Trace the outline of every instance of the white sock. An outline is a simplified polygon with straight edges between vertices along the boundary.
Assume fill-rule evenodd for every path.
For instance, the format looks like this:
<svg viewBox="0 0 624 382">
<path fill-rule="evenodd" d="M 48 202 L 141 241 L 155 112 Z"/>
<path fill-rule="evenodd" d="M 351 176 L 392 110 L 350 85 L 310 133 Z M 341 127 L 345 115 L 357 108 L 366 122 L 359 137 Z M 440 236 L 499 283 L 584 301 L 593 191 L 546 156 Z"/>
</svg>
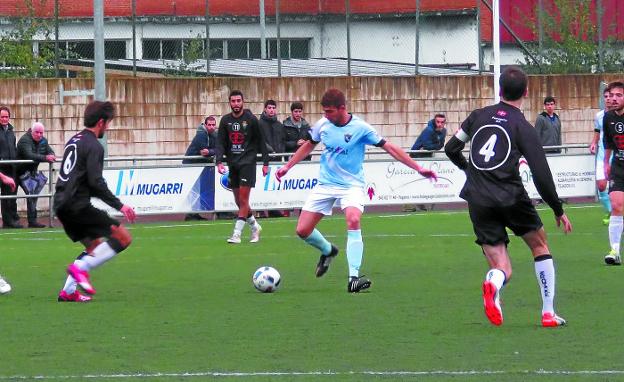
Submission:
<svg viewBox="0 0 624 382">
<path fill-rule="evenodd" d="M 246 221 L 248 225 L 249 225 L 251 229 L 255 230 L 259 224 L 258 225 L 257 221 L 253 215 L 249 216 Z"/>
<path fill-rule="evenodd" d="M 112 248 L 108 242 L 103 242 L 96 246 L 93 250 L 88 256 L 84 256 L 81 261 L 82 261 L 88 265 L 89 269 L 93 269 L 98 267 L 111 259 L 117 254 Z"/>
<path fill-rule="evenodd" d="M 243 228 L 245 228 L 245 220 L 236 219 L 236 220 L 234 223 L 234 234 L 238 235 L 239 237 L 243 232 Z"/>
<path fill-rule="evenodd" d="M 76 288 L 77 284 L 75 280 L 72 276 L 68 275 L 64 287 L 61 289 L 64 291 L 68 294 L 73 294 L 76 290 Z"/>
<path fill-rule="evenodd" d="M 555 273 L 554 264 L 551 255 L 543 255 L 535 258 L 535 272 L 540 289 L 543 303 L 542 314 L 548 312 L 554 314 L 555 280 Z"/>
<path fill-rule="evenodd" d="M 490 269 L 486 275 L 485 280 L 488 281 L 492 282 L 496 287 L 499 292 L 502 288 L 506 279 L 506 275 L 503 271 L 499 269 L 493 268 L 494 269 Z"/>
<path fill-rule="evenodd" d="M 624 221 L 622 216 L 611 216 L 609 224 L 609 239 L 612 251 L 613 249 L 619 256 L 620 250 L 620 246 L 622 231 L 624 225 Z"/>
</svg>

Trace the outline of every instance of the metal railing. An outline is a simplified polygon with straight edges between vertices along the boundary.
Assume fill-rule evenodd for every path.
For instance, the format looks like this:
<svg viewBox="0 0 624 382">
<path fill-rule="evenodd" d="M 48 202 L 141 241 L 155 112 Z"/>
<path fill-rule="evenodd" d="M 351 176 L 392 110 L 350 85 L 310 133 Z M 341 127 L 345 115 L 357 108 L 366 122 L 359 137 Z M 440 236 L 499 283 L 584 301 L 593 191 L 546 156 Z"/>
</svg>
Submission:
<svg viewBox="0 0 624 382">
<path fill-rule="evenodd" d="M 182 164 L 182 160 L 189 159 L 206 159 L 201 156 L 192 156 L 177 155 L 173 156 L 149 156 L 115 157 L 104 158 L 105 169 L 125 169 L 129 168 L 140 169 L 191 167 L 215 167 L 214 160 L 210 162 Z M 41 171 L 47 172 L 48 179 L 47 192 L 34 195 L 21 194 L 13 195 L 0 195 L 0 199 L 16 199 L 43 198 L 48 200 L 47 212 L 48 216 L 48 225 L 52 226 L 54 216 L 53 211 L 53 201 L 57 170 L 56 163 L 60 163 L 60 159 L 52 163 L 47 163 L 47 169 Z M 560 149 L 562 153 L 548 153 L 547 156 L 574 155 L 585 155 L 589 153 L 587 144 L 574 144 L 572 145 L 548 146 L 544 149 Z M 432 154 L 432 156 L 414 158 L 418 161 L 431 161 L 447 158 L 443 150 L 432 151 L 422 150 L 413 150 L 403 149 L 409 154 Z M 373 148 L 366 151 L 365 155 L 366 161 L 380 161 L 390 158 L 389 154 L 380 148 Z M 271 153 L 270 156 L 281 160 L 271 160 L 271 164 L 283 164 L 295 153 Z M 0 160 L 0 165 L 10 164 L 15 165 L 31 164 L 37 162 L 30 160 Z M 321 151 L 315 151 L 311 153 L 312 160 L 307 163 L 319 163 Z M 18 176 L 16 182 L 17 192 L 20 188 Z M 464 154 L 468 154 L 468 150 L 464 150 Z M 46 212 L 44 208 L 41 212 Z"/>
</svg>

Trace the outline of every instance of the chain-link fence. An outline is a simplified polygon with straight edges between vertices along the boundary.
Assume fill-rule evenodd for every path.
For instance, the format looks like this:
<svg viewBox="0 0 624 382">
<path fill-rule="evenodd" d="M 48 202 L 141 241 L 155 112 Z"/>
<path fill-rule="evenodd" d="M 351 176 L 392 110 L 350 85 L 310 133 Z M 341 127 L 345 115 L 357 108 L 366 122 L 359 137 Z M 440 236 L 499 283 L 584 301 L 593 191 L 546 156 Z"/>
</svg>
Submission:
<svg viewBox="0 0 624 382">
<path fill-rule="evenodd" d="M 241 2 L 222 0 L 106 0 L 104 6 L 105 57 L 107 68 L 125 75 L 240 76 L 287 76 L 467 74 L 489 71 L 492 64 L 492 23 L 491 0 L 442 0 L 438 1 L 402 0 L 387 2 L 356 0 L 321 1 L 313 0 L 252 0 Z M 535 72 L 621 71 L 621 42 L 624 38 L 624 25 L 616 22 L 624 16 L 624 8 L 618 0 L 509 0 L 500 2 L 501 18 L 502 64 L 523 64 Z M 0 58 L 4 74 L 22 71 L 33 76 L 63 76 L 90 75 L 94 57 L 93 1 L 79 2 L 68 0 L 3 0 L 0 10 Z M 24 51 L 31 53 L 29 63 Z"/>
<path fill-rule="evenodd" d="M 621 72 L 624 67 L 623 57 L 624 27 L 620 20 L 624 17 L 624 3 L 618 0 L 531 0 L 527 1 L 500 1 L 501 35 L 501 61 L 505 64 L 522 64 L 528 72 L 548 74 L 553 73 L 578 73 Z M 492 64 L 491 55 L 491 34 L 484 36 L 485 65 Z M 491 0 L 482 0 L 484 16 L 491 18 Z"/>
<path fill-rule="evenodd" d="M 221 76 L 405 75 L 453 72 L 469 73 L 480 70 L 479 54 L 478 0 L 435 2 L 400 1 L 389 4 L 359 0 L 328 2 L 297 0 L 253 0 L 242 2 L 207 0 L 148 1 L 144 0 L 111 0 L 104 3 L 105 56 L 107 68 L 126 72 L 132 75 L 153 75 Z M 30 44 L 35 57 L 40 57 L 47 71 L 41 71 L 38 76 L 73 76 L 91 72 L 94 58 L 93 25 L 93 5 L 91 1 L 82 3 L 66 0 L 5 0 L 16 5 L 12 8 L 0 9 L 0 32 L 8 39 L 7 31 L 16 30 L 22 44 Z M 33 24 L 34 19 L 41 21 L 35 34 L 25 30 L 23 24 Z M 5 58 L 4 68 L 21 66 Z"/>
</svg>

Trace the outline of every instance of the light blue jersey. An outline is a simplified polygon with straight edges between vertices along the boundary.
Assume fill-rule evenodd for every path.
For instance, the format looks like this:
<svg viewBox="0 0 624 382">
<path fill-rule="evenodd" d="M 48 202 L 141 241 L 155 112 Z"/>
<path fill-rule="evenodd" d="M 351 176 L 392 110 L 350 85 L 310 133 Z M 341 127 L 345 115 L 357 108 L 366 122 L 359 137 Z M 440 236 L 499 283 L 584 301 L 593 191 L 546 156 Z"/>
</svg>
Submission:
<svg viewBox="0 0 624 382">
<path fill-rule="evenodd" d="M 365 187 L 365 182 L 363 166 L 366 145 L 378 145 L 382 140 L 374 128 L 364 121 L 356 116 L 351 116 L 350 121 L 344 126 L 336 126 L 325 118 L 321 118 L 310 130 L 311 139 L 315 142 L 322 142 L 325 146 L 320 159 L 320 167 L 319 184 L 323 185 L 343 188 L 358 187 Z"/>
<path fill-rule="evenodd" d="M 603 120 L 605 112 L 604 110 L 600 110 L 596 115 L 594 119 L 594 123 L 595 131 L 599 131 L 599 140 L 597 146 L 598 146 L 597 153 L 597 160 L 604 160 L 604 152 L 603 133 L 604 135 L 603 126 Z"/>
</svg>

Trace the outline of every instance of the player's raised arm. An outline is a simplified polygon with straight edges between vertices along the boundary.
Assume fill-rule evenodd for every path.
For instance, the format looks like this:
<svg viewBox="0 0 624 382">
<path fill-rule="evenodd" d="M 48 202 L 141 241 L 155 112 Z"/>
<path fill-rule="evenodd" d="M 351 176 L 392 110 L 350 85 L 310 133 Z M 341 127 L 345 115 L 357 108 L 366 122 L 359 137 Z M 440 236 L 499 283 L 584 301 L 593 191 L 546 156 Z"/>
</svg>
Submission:
<svg viewBox="0 0 624 382">
<path fill-rule="evenodd" d="M 435 172 L 431 170 L 425 168 L 421 166 L 415 161 L 403 150 L 399 147 L 392 143 L 388 141 L 384 141 L 383 145 L 379 146 L 394 158 L 407 166 L 415 170 L 421 175 L 426 178 L 430 178 L 437 182 L 437 176 Z"/>
</svg>

